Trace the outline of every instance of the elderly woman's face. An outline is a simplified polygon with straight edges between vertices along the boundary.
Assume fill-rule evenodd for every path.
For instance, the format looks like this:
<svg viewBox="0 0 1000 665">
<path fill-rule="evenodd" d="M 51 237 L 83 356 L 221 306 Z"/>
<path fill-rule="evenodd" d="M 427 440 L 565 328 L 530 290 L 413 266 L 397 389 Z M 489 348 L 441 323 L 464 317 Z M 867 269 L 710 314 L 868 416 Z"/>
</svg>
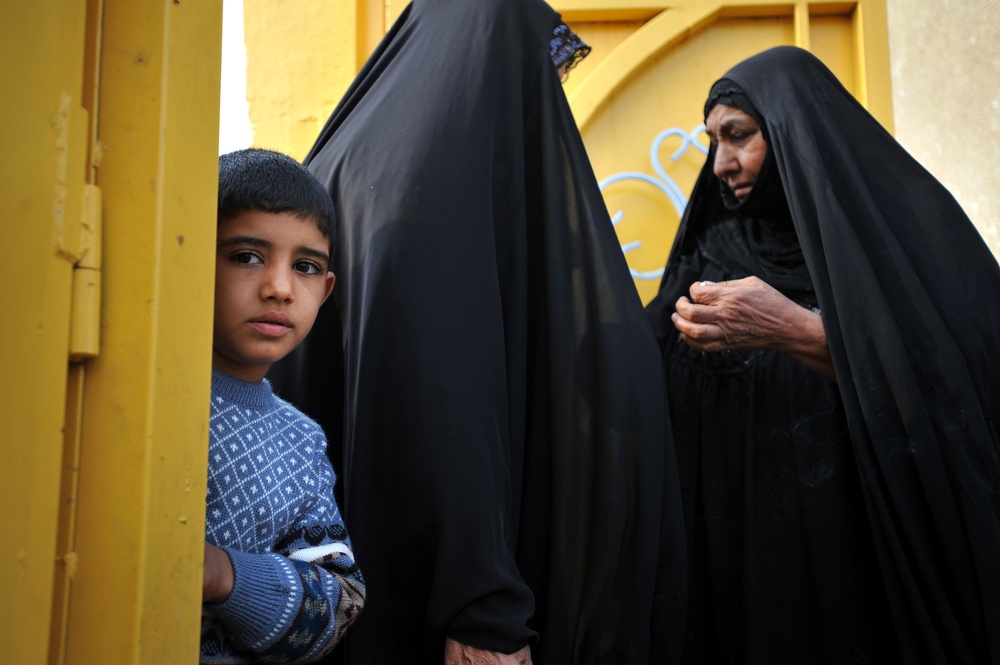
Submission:
<svg viewBox="0 0 1000 665">
<path fill-rule="evenodd" d="M 756 181 L 767 151 L 767 146 L 758 123 L 750 116 L 739 109 L 719 103 L 712 108 L 706 120 L 706 131 L 715 149 L 714 173 L 731 189 L 738 200 L 742 201 L 749 195 Z"/>
</svg>

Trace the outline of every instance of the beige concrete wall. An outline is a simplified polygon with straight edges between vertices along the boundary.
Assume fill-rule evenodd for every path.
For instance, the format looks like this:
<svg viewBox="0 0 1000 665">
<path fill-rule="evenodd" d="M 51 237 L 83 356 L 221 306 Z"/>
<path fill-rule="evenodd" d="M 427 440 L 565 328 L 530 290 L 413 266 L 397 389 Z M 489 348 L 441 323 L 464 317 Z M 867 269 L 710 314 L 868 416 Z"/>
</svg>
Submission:
<svg viewBox="0 0 1000 665">
<path fill-rule="evenodd" d="M 896 138 L 930 171 L 949 188 L 977 226 L 995 254 L 1000 255 L 1000 0 L 887 0 L 887 5 Z"/>
</svg>

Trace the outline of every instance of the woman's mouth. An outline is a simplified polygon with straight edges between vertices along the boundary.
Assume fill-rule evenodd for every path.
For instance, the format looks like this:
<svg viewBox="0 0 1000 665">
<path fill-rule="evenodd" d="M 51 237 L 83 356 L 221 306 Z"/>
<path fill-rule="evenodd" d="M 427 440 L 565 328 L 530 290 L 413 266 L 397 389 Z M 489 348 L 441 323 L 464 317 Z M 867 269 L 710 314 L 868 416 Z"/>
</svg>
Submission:
<svg viewBox="0 0 1000 665">
<path fill-rule="evenodd" d="M 753 183 L 746 183 L 742 184 L 738 184 L 731 187 L 736 198 L 742 201 L 749 195 L 753 187 Z"/>
</svg>

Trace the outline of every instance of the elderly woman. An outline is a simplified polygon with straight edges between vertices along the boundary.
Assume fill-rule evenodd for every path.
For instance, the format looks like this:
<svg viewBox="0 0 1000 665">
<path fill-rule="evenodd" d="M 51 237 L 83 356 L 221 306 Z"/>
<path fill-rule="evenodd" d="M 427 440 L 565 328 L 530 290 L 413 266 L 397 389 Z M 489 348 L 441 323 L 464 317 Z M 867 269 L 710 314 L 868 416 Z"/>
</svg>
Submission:
<svg viewBox="0 0 1000 665">
<path fill-rule="evenodd" d="M 1000 663 L 1000 468 L 996 422 L 1000 412 L 1000 277 L 997 263 L 958 204 L 852 97 L 821 62 L 803 50 L 781 46 L 745 60 L 712 87 L 704 112 L 711 147 L 675 240 L 658 296 L 647 308 L 662 349 L 684 501 L 689 547 L 689 604 L 684 661 L 698 663 Z"/>
</svg>

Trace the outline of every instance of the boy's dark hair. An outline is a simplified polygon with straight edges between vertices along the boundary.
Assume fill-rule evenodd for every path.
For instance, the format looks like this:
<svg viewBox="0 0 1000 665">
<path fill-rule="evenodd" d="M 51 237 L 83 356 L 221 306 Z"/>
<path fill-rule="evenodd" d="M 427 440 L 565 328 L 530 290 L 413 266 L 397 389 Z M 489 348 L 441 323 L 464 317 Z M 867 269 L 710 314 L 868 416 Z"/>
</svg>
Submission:
<svg viewBox="0 0 1000 665">
<path fill-rule="evenodd" d="M 329 194 L 324 186 L 301 164 L 283 153 L 259 148 L 248 148 L 221 155 L 219 161 L 218 222 L 225 221 L 247 211 L 260 211 L 270 213 L 290 212 L 301 218 L 314 220 L 332 247 L 336 237 L 336 212 Z"/>
</svg>

